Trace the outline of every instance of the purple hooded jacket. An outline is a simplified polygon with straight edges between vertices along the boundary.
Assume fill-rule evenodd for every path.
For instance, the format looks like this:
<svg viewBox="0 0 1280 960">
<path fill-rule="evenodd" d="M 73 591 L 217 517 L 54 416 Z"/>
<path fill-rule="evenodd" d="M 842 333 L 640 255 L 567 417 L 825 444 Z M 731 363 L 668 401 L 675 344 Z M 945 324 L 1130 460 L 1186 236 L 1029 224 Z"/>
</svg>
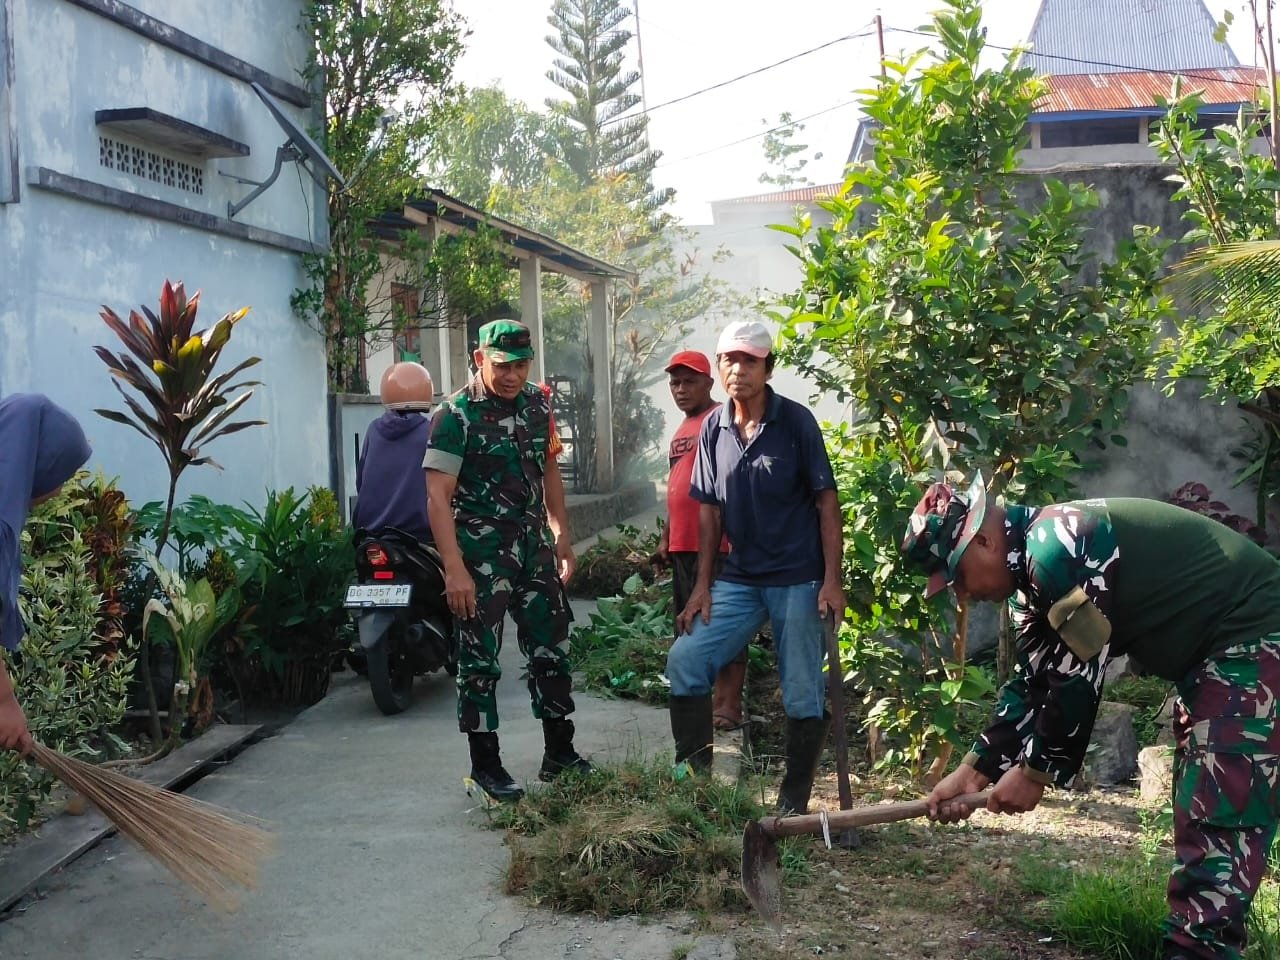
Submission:
<svg viewBox="0 0 1280 960">
<path fill-rule="evenodd" d="M 427 488 L 423 462 L 430 433 L 430 420 L 417 412 L 404 413 L 389 410 L 370 425 L 357 466 L 357 501 L 353 517 L 353 527 L 373 531 L 394 526 L 426 542 L 432 540 L 427 513 Z"/>
</svg>

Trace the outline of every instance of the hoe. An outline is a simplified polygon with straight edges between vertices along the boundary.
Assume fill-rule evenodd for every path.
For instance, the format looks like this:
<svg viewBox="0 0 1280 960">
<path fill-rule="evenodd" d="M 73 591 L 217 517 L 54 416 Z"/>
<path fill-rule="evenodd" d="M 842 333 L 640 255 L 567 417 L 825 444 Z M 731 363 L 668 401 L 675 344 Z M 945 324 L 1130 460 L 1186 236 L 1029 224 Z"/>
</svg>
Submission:
<svg viewBox="0 0 1280 960">
<path fill-rule="evenodd" d="M 834 832 L 875 824 L 901 821 L 926 815 L 928 811 L 926 800 L 918 800 L 891 804 L 879 804 L 835 811 L 786 817 L 770 816 L 749 823 L 744 832 L 742 862 L 742 887 L 750 903 L 770 924 L 777 925 L 781 917 L 781 897 L 776 842 L 778 838 L 802 835 L 823 835 L 829 840 Z M 959 796 L 951 801 L 975 809 L 986 805 L 990 791 Z"/>
</svg>

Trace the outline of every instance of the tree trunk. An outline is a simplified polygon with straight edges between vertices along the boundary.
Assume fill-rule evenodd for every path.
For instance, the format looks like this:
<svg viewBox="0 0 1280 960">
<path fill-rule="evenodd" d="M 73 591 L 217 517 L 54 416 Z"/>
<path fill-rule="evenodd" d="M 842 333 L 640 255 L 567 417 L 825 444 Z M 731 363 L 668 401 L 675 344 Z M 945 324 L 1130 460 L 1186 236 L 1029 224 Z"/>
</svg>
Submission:
<svg viewBox="0 0 1280 960">
<path fill-rule="evenodd" d="M 997 655 L 997 683 L 1002 685 L 1011 677 L 1014 649 L 1011 622 L 1007 605 L 1002 604 L 1000 610 Z"/>
<path fill-rule="evenodd" d="M 958 679 L 963 676 L 966 664 L 967 648 L 967 633 L 969 609 L 967 601 L 962 601 L 958 604 L 956 627 L 954 635 L 952 665 L 949 670 L 951 679 Z M 945 774 L 953 750 L 950 742 L 944 741 L 924 777 L 925 783 L 932 788 Z"/>
</svg>

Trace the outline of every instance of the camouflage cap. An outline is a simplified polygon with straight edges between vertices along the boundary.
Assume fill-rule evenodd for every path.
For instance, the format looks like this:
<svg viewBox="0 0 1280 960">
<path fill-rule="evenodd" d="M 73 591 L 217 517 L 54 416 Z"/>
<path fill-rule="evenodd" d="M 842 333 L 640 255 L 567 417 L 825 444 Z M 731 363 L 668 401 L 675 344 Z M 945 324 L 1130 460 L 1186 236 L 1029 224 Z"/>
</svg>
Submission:
<svg viewBox="0 0 1280 960">
<path fill-rule="evenodd" d="M 509 319 L 501 319 L 488 322 L 480 328 L 478 335 L 478 348 L 489 359 L 499 363 L 503 363 L 531 359 L 534 355 L 530 329 L 521 322 Z"/>
<path fill-rule="evenodd" d="M 924 597 L 930 598 L 948 587 L 954 580 L 956 569 L 968 545 L 981 526 L 985 515 L 987 499 L 984 481 L 979 471 L 963 495 L 947 483 L 934 483 L 928 488 L 911 515 L 900 549 L 908 561 L 930 576 Z"/>
</svg>

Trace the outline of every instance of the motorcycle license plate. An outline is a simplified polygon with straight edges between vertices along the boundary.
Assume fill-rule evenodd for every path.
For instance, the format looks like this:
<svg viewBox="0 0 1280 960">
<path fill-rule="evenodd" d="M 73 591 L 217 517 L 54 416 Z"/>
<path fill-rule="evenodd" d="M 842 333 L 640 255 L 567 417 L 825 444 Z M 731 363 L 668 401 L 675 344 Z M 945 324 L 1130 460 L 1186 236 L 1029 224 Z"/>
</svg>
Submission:
<svg viewBox="0 0 1280 960">
<path fill-rule="evenodd" d="M 380 607 L 384 606 L 401 607 L 408 606 L 410 602 L 411 584 L 359 584 L 349 586 L 346 594 L 345 607 Z"/>
</svg>

